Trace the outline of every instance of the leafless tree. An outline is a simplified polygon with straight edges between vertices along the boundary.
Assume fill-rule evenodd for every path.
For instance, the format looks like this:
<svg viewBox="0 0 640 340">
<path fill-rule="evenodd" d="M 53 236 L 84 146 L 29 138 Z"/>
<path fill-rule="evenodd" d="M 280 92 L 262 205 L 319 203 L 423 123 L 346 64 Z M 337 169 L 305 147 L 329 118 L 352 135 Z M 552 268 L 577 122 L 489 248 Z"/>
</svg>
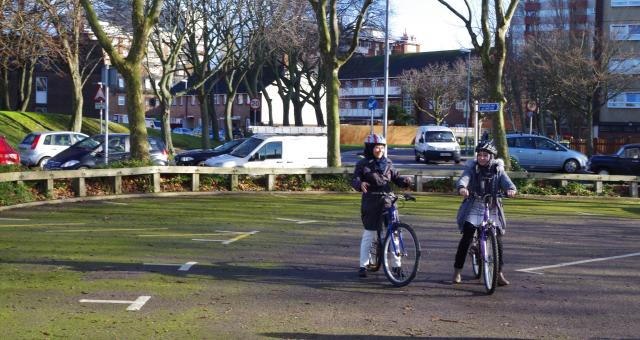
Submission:
<svg viewBox="0 0 640 340">
<path fill-rule="evenodd" d="M 93 31 L 104 51 L 108 54 L 110 61 L 116 68 L 125 81 L 126 89 L 126 105 L 130 123 L 129 127 L 131 135 L 131 155 L 134 160 L 149 160 L 149 147 L 145 122 L 145 110 L 143 94 L 142 74 L 144 58 L 148 47 L 148 39 L 153 27 L 157 23 L 163 0 L 130 0 L 126 11 L 131 15 L 129 25 L 131 32 L 127 40 L 126 57 L 112 42 L 112 37 L 108 35 L 99 19 L 94 6 L 94 1 L 88 0 L 80 0 L 85 10 L 87 19 Z"/>
<path fill-rule="evenodd" d="M 339 93 L 340 84 L 338 74 L 340 69 L 352 55 L 357 45 L 359 34 L 373 0 L 365 0 L 359 1 L 353 7 L 354 15 L 347 14 L 340 16 L 338 12 L 338 0 L 308 0 L 312 7 L 314 12 L 319 34 L 319 47 L 322 64 L 320 74 L 324 76 L 323 82 L 326 88 L 326 110 L 328 129 L 328 166 L 333 167 L 341 166 L 340 145 Z M 353 27 L 350 42 L 344 52 L 340 52 L 340 40 L 341 34 L 339 21 L 343 22 L 342 27 Z M 352 25 L 346 24 L 346 22 L 353 23 Z"/>
<path fill-rule="evenodd" d="M 436 125 L 441 125 L 444 120 L 455 107 L 455 103 L 464 97 L 467 84 L 466 64 L 463 61 L 459 60 L 452 65 L 445 63 L 430 64 L 419 70 L 415 69 L 406 70 L 400 75 L 400 79 L 403 90 L 407 92 L 412 98 L 414 106 L 418 111 L 422 112 L 431 117 L 436 121 Z"/>
<path fill-rule="evenodd" d="M 588 133 L 584 136 L 588 139 L 587 152 L 590 156 L 593 152 L 593 117 L 605 103 L 627 89 L 634 78 L 620 61 L 630 57 L 621 50 L 619 45 L 607 40 L 600 40 L 591 33 L 587 32 L 576 34 L 569 32 L 557 32 L 544 38 L 540 38 L 534 41 L 535 47 L 532 51 L 532 65 L 538 75 L 547 81 L 546 85 L 553 89 L 552 101 L 558 106 L 570 107 L 580 114 L 584 120 Z M 594 46 L 598 46 L 598 52 L 594 54 Z"/>
<path fill-rule="evenodd" d="M 503 84 L 504 68 L 507 50 L 506 37 L 513 16 L 520 0 L 480 0 L 480 30 L 473 26 L 474 18 L 471 1 L 463 0 L 467 13 L 463 14 L 452 6 L 450 0 L 437 0 L 459 18 L 464 23 L 472 43 L 482 62 L 484 75 L 489 85 L 491 99 L 501 104 L 499 110 L 492 117 L 494 139 L 500 157 L 504 159 L 506 168 L 510 168 L 510 161 L 506 139 L 504 119 L 504 108 L 507 101 L 504 92 Z"/>
<path fill-rule="evenodd" d="M 185 9 L 186 8 L 185 1 L 179 0 L 164 2 L 158 23 L 154 28 L 150 37 L 150 42 L 153 49 L 158 60 L 159 65 L 155 65 L 154 61 L 147 55 L 145 67 L 153 88 L 155 94 L 159 101 L 162 114 L 161 119 L 161 131 L 165 144 L 172 154 L 175 152 L 172 141 L 170 121 L 171 105 L 176 95 L 182 95 L 185 91 L 174 93 L 171 90 L 174 84 L 175 75 L 179 68 L 179 58 L 183 50 L 186 37 L 186 29 L 190 16 L 187 15 Z M 159 80 L 154 79 L 151 69 L 159 66 L 162 70 Z"/>
<path fill-rule="evenodd" d="M 87 25 L 82 7 L 79 0 L 56 1 L 46 0 L 38 0 L 47 11 L 47 19 L 52 25 L 54 36 L 44 41 L 50 42 L 48 49 L 55 57 L 55 61 L 51 63 L 58 74 L 68 75 L 72 82 L 71 103 L 72 108 L 71 112 L 72 118 L 69 125 L 70 130 L 78 132 L 82 129 L 83 107 L 84 99 L 82 90 L 87 81 L 102 59 L 98 44 L 90 39 L 86 31 Z"/>
</svg>

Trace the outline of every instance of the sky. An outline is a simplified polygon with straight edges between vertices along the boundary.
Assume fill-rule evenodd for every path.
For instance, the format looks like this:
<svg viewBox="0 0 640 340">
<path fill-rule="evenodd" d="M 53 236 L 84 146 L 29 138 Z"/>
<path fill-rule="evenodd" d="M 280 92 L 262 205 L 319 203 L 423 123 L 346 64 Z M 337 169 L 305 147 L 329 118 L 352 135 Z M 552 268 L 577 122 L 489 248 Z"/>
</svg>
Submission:
<svg viewBox="0 0 640 340">
<path fill-rule="evenodd" d="M 406 31 L 409 36 L 414 35 L 421 46 L 421 52 L 444 50 L 450 50 L 471 47 L 470 39 L 466 30 L 463 25 L 462 21 L 436 0 L 388 0 L 391 12 L 389 19 L 390 33 L 390 38 L 399 38 Z M 460 0 L 454 0 L 452 4 L 457 2 L 462 3 Z"/>
</svg>

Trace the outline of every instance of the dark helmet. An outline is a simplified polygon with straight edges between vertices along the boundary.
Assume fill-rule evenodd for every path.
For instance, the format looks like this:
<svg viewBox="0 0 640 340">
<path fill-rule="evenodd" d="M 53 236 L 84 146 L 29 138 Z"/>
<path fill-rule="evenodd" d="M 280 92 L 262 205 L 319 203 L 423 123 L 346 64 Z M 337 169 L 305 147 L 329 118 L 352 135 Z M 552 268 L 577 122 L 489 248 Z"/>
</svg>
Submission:
<svg viewBox="0 0 640 340">
<path fill-rule="evenodd" d="M 484 140 L 479 142 L 479 143 L 475 149 L 476 153 L 482 151 L 484 151 L 494 156 L 498 155 L 497 154 L 497 150 L 495 146 L 493 145 L 493 141 L 489 140 Z"/>
<path fill-rule="evenodd" d="M 379 145 L 377 144 L 385 145 L 387 144 L 386 139 L 382 136 L 378 134 L 371 134 L 365 138 L 364 144 L 366 145 L 368 144 Z"/>
</svg>

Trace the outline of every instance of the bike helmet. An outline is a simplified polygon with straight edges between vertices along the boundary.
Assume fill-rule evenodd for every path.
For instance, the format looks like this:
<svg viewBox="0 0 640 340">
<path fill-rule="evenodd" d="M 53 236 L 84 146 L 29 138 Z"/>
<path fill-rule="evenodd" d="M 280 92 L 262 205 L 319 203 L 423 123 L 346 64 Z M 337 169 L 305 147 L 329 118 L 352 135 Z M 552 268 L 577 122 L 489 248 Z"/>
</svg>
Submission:
<svg viewBox="0 0 640 340">
<path fill-rule="evenodd" d="M 497 154 L 497 150 L 492 141 L 491 140 L 487 140 L 485 141 L 480 141 L 476 148 L 475 149 L 476 153 L 482 151 L 486 152 L 494 156 L 498 155 Z"/>
<path fill-rule="evenodd" d="M 364 141 L 365 145 L 368 144 L 378 145 L 378 144 L 382 145 L 386 145 L 387 144 L 386 139 L 382 136 L 378 134 L 372 134 L 368 136 L 367 136 Z"/>
</svg>

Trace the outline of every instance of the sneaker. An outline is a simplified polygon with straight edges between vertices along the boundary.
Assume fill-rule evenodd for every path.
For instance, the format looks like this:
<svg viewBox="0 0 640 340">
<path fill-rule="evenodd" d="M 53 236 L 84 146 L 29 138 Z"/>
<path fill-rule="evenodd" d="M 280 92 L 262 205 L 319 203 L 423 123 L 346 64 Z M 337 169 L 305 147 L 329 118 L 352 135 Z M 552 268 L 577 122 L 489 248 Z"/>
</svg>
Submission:
<svg viewBox="0 0 640 340">
<path fill-rule="evenodd" d="M 401 279 L 405 277 L 404 273 L 401 267 L 393 267 L 391 271 L 396 278 L 400 278 Z"/>
<path fill-rule="evenodd" d="M 462 282 L 461 277 L 461 269 L 455 269 L 454 271 L 453 280 L 452 278 L 452 283 L 456 284 L 460 284 Z"/>
<path fill-rule="evenodd" d="M 504 276 L 502 272 L 499 272 L 498 277 L 498 285 L 501 286 L 505 286 L 510 284 L 510 283 Z"/>
<path fill-rule="evenodd" d="M 367 277 L 367 271 L 365 267 L 360 267 L 358 271 L 358 276 L 362 278 Z"/>
</svg>

